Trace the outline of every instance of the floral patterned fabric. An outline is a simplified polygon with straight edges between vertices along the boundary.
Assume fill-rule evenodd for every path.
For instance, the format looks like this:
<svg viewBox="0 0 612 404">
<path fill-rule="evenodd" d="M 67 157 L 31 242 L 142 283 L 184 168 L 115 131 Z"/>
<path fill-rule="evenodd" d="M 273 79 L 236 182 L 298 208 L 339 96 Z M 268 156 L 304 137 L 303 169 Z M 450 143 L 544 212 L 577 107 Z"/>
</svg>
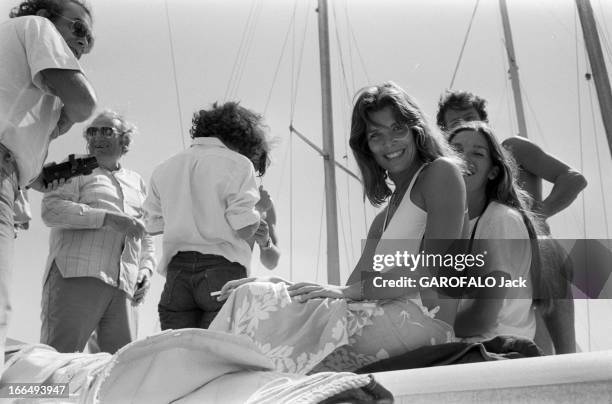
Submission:
<svg viewBox="0 0 612 404">
<path fill-rule="evenodd" d="M 271 359 L 278 371 L 303 374 L 324 371 L 353 371 L 370 363 L 406 352 L 425 345 L 433 345 L 454 341 L 452 326 L 433 318 L 425 308 L 407 299 L 354 302 L 343 299 L 312 299 L 305 302 L 293 302 L 284 283 L 253 282 L 241 286 L 232 293 L 211 325 L 210 329 L 247 336 L 267 356 Z"/>
</svg>

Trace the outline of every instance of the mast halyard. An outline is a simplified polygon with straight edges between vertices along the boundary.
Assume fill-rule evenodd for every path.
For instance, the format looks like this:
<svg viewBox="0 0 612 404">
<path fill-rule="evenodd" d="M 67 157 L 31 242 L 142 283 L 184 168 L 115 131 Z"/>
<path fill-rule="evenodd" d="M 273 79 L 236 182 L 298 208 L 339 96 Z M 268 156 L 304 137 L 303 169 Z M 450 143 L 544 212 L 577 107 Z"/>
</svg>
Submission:
<svg viewBox="0 0 612 404">
<path fill-rule="evenodd" d="M 505 46 L 508 58 L 509 66 L 509 71 L 511 79 L 516 111 L 519 130 L 519 135 L 526 138 L 528 137 L 525 117 L 522 99 L 518 69 L 514 48 L 511 29 L 507 7 L 506 0 L 499 0 L 501 14 L 505 40 Z"/>
<path fill-rule="evenodd" d="M 323 151 L 325 182 L 327 238 L 327 269 L 328 283 L 336 285 L 340 284 L 339 249 L 338 235 L 336 191 L 335 162 L 333 132 L 332 98 L 329 35 L 328 15 L 327 10 L 327 0 L 318 0 L 318 22 L 321 78 L 322 106 Z"/>
<path fill-rule="evenodd" d="M 583 32 L 585 44 L 587 51 L 599 102 L 602 119 L 606 133 L 611 156 L 612 156 L 612 92 L 610 86 L 610 82 L 605 63 L 595 20 L 593 16 L 593 11 L 589 0 L 576 0 L 576 4 Z"/>
</svg>

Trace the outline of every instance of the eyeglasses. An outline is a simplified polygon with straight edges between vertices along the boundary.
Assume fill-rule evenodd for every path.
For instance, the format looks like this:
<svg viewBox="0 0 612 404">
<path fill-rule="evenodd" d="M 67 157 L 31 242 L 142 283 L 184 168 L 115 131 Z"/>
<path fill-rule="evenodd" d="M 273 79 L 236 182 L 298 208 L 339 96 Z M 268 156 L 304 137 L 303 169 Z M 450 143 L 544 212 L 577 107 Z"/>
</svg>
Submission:
<svg viewBox="0 0 612 404">
<path fill-rule="evenodd" d="M 104 138 L 111 138 L 115 136 L 119 135 L 119 131 L 113 127 L 90 127 L 86 129 L 85 135 L 88 139 L 93 138 L 99 135 Z"/>
<path fill-rule="evenodd" d="M 67 21 L 71 22 L 70 29 L 74 35 L 80 38 L 85 38 L 88 43 L 87 53 L 93 46 L 94 40 L 92 32 L 89 26 L 83 21 L 79 19 L 71 19 L 64 16 L 60 14 L 54 14 L 57 16 Z"/>
</svg>

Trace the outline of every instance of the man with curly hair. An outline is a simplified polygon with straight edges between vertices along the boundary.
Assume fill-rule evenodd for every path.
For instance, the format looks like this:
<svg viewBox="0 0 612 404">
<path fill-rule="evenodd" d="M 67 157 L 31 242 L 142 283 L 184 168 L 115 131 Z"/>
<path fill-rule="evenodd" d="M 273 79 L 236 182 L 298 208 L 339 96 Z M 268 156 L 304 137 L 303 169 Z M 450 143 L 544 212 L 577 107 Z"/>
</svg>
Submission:
<svg viewBox="0 0 612 404">
<path fill-rule="evenodd" d="M 129 149 L 136 128 L 115 112 L 108 110 L 99 114 L 86 128 L 85 137 L 89 153 L 97 158 L 99 166 L 91 174 L 74 178 L 54 191 L 46 193 L 42 202 L 42 219 L 51 229 L 49 254 L 46 267 L 43 291 L 41 342 L 50 345 L 60 352 L 82 351 L 91 333 L 96 329 L 98 343 L 101 351 L 113 353 L 136 338 L 136 304 L 141 302 L 148 288 L 155 264 L 152 237 L 144 233 L 142 204 L 146 196 L 145 184 L 140 175 L 122 166 L 121 160 Z"/>
<path fill-rule="evenodd" d="M 545 219 L 568 207 L 577 197 L 587 184 L 586 179 L 579 172 L 553 156 L 544 152 L 538 145 L 521 136 L 514 136 L 503 140 L 503 146 L 510 151 L 520 167 L 520 182 L 525 189 L 536 201 L 536 205 L 532 209 Z M 470 92 L 464 91 L 447 91 L 440 99 L 438 106 L 437 123 L 440 128 L 448 130 L 456 126 L 459 122 L 480 121 L 488 122 L 488 115 L 486 109 L 486 100 Z M 549 196 L 542 200 L 542 178 L 554 184 Z"/>
<path fill-rule="evenodd" d="M 222 306 L 213 293 L 219 291 L 227 281 L 246 277 L 252 254 L 248 241 L 254 236 L 259 245 L 266 247 L 270 236 L 265 221 L 260 219 L 260 211 L 265 211 L 269 206 L 257 206 L 260 196 L 255 180 L 255 167 L 261 176 L 265 172 L 268 147 L 261 116 L 233 101 L 221 105 L 215 104 L 209 110 L 200 110 L 194 114 L 190 132 L 193 139 L 191 147 L 175 155 L 156 167 L 151 178 L 149 192 L 144 205 L 146 229 L 152 234 L 163 234 L 163 255 L 158 271 L 167 278 L 158 307 L 161 329 L 194 328 L 207 328 Z"/>
<path fill-rule="evenodd" d="M 11 10 L 10 19 L 0 24 L 0 246 L 0 352 L 3 352 L 9 315 L 11 310 L 9 300 L 9 281 L 11 276 L 14 236 L 14 208 L 19 189 L 29 186 L 39 190 L 48 190 L 37 179 L 47 154 L 50 141 L 67 131 L 73 123 L 86 120 L 95 109 L 96 99 L 93 89 L 87 80 L 78 61 L 82 55 L 90 51 L 93 43 L 91 12 L 80 0 L 26 0 Z"/>
</svg>

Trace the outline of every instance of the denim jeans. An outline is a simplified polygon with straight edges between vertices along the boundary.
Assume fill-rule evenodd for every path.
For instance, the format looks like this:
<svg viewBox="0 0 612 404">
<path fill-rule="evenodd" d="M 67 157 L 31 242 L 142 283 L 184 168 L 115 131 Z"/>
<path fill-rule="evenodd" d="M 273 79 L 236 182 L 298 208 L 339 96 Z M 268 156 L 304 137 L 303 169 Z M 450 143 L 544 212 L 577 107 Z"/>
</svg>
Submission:
<svg viewBox="0 0 612 404">
<path fill-rule="evenodd" d="M 4 351 L 8 325 L 11 309 L 9 294 L 12 274 L 14 240 L 15 236 L 14 221 L 13 217 L 15 196 L 17 192 L 17 173 L 15 164 L 9 152 L 0 146 L 0 352 L 3 356 Z M 3 357 L 0 361 L 0 376 L 2 373 L 4 362 Z"/>
<path fill-rule="evenodd" d="M 217 298 L 210 295 L 211 292 L 219 291 L 227 281 L 246 277 L 246 268 L 239 263 L 231 262 L 221 256 L 188 251 L 177 253 L 171 260 L 168 266 L 165 285 L 158 306 L 158 310 L 162 330 L 186 328 L 207 328 L 223 305 Z"/>
</svg>

